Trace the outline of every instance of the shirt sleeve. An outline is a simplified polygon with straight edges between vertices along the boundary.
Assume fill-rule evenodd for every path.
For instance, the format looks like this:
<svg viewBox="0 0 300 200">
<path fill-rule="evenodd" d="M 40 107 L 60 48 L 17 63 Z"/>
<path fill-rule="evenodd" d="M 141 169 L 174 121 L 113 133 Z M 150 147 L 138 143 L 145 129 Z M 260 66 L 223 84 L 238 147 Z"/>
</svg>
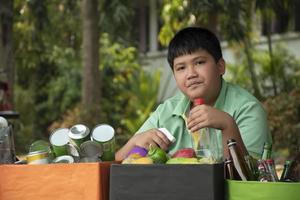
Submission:
<svg viewBox="0 0 300 200">
<path fill-rule="evenodd" d="M 244 143 L 250 155 L 256 158 L 260 158 L 263 148 L 264 143 L 267 142 L 272 143 L 272 141 L 268 125 L 267 118 L 266 114 L 261 104 L 253 101 L 254 102 L 249 102 L 243 105 L 240 109 L 237 116 L 236 121 L 238 126 Z"/>
<path fill-rule="evenodd" d="M 136 134 L 155 128 L 159 128 L 159 118 L 161 107 L 163 105 L 159 105 L 155 111 L 151 113 L 151 114 L 139 129 L 135 134 Z"/>
</svg>

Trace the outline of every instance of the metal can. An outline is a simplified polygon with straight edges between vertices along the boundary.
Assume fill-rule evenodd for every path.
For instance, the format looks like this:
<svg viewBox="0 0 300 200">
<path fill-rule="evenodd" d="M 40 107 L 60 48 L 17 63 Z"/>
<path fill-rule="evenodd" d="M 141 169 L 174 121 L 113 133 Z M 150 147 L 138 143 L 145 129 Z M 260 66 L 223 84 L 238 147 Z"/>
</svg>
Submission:
<svg viewBox="0 0 300 200">
<path fill-rule="evenodd" d="M 74 145 L 78 147 L 85 141 L 89 140 L 89 135 L 90 131 L 88 127 L 82 124 L 77 124 L 73 126 L 69 129 L 68 135 L 70 139 L 70 142 Z"/>
<path fill-rule="evenodd" d="M 53 131 L 50 136 L 50 142 L 56 157 L 64 155 L 68 155 L 68 146 L 69 140 L 70 140 L 68 135 L 69 129 L 67 128 L 61 128 Z"/>
<path fill-rule="evenodd" d="M 30 152 L 26 157 L 27 163 L 30 164 L 48 164 L 49 162 L 48 152 L 46 151 L 36 151 L 34 152 Z"/>
<path fill-rule="evenodd" d="M 53 160 L 53 163 L 74 163 L 75 162 L 73 157 L 69 155 L 62 155 L 64 156 L 60 156 L 58 157 Z"/>
<path fill-rule="evenodd" d="M 85 141 L 85 142 L 81 144 L 80 148 L 81 158 L 84 159 L 88 160 L 88 157 L 91 161 L 92 160 L 95 162 L 101 161 L 100 158 L 103 154 L 103 149 L 102 145 L 97 142 L 93 141 Z"/>
<path fill-rule="evenodd" d="M 80 149 L 76 146 L 75 146 L 72 144 L 68 144 L 68 155 L 72 156 L 74 158 L 74 162 L 78 162 L 80 159 Z"/>
<path fill-rule="evenodd" d="M 107 124 L 100 124 L 95 127 L 92 132 L 92 140 L 97 142 L 101 144 L 103 148 L 103 154 L 101 158 L 104 161 L 111 161 L 115 160 L 115 153 L 116 149 L 115 138 L 115 132 L 114 128 Z"/>
</svg>

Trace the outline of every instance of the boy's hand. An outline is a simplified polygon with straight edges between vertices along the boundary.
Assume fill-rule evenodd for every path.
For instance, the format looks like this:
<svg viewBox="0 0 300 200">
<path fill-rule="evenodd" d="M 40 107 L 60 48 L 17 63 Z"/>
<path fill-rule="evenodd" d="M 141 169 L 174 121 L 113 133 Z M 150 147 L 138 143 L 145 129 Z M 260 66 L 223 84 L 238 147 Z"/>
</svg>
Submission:
<svg viewBox="0 0 300 200">
<path fill-rule="evenodd" d="M 148 149 L 150 145 L 157 146 L 166 151 L 170 143 L 169 139 L 161 132 L 157 129 L 151 129 L 142 133 L 137 134 L 132 138 L 132 142 L 137 146 L 139 146 Z"/>
<path fill-rule="evenodd" d="M 198 105 L 191 109 L 188 117 L 187 122 L 188 129 L 192 132 L 193 132 L 205 127 L 216 128 L 214 129 L 224 130 L 229 126 L 232 121 L 232 117 L 228 114 L 224 112 L 212 107 L 208 105 Z"/>
</svg>

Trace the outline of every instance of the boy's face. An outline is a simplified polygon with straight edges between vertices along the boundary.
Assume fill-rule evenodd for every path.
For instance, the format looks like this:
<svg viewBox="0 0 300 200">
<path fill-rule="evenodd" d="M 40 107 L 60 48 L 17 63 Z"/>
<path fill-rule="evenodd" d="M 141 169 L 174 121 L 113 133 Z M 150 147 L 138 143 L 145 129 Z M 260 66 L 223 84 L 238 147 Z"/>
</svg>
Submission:
<svg viewBox="0 0 300 200">
<path fill-rule="evenodd" d="M 221 87 L 221 77 L 225 72 L 225 63 L 223 59 L 221 59 L 216 63 L 212 55 L 205 50 L 200 49 L 191 54 L 188 54 L 177 57 L 174 60 L 173 70 L 175 79 L 178 87 L 191 101 L 197 98 L 204 98 L 206 104 L 213 105 L 217 98 L 219 94 Z"/>
</svg>

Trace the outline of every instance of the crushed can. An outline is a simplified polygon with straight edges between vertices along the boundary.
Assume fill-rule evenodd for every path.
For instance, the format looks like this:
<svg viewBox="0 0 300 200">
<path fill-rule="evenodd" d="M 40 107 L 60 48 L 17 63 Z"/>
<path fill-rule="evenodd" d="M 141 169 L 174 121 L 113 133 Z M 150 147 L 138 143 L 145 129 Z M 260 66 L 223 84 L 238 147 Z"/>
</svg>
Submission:
<svg viewBox="0 0 300 200">
<path fill-rule="evenodd" d="M 102 145 L 97 142 L 93 141 L 86 141 L 80 145 L 81 162 L 100 162 L 101 160 L 100 158 L 103 154 L 103 149 Z"/>
</svg>

